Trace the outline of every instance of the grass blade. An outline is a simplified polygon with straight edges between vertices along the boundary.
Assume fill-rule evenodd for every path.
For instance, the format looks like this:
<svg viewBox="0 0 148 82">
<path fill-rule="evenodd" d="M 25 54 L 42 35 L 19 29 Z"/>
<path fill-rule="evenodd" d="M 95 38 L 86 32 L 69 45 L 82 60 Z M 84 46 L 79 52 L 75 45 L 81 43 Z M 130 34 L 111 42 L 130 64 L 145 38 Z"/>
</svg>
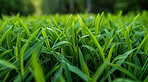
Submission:
<svg viewBox="0 0 148 82">
<path fill-rule="evenodd" d="M 137 80 L 137 79 L 134 75 L 124 68 L 119 65 L 110 63 L 108 64 L 115 68 L 123 72 L 132 78 L 132 79 Z"/>
<path fill-rule="evenodd" d="M 3 32 L 4 27 L 6 26 L 7 20 L 2 24 L 2 26 L 0 28 L 0 38 Z"/>
<path fill-rule="evenodd" d="M 48 38 L 47 40 L 46 38 L 45 43 L 46 45 L 49 50 L 50 50 L 50 46 Z M 42 28 L 42 34 L 44 38 L 48 36 L 47 35 L 45 31 L 44 32 L 44 28 Z"/>
<path fill-rule="evenodd" d="M 3 42 L 6 37 L 10 32 L 13 26 L 13 24 L 3 35 L 0 40 L 0 44 Z"/>
<path fill-rule="evenodd" d="M 105 56 L 103 50 L 101 46 L 95 37 L 90 30 L 91 29 L 86 28 L 86 29 L 88 33 L 91 37 L 92 39 L 95 43 L 99 51 L 99 53 L 100 53 L 103 60 L 104 62 L 105 60 Z"/>
<path fill-rule="evenodd" d="M 28 37 L 30 37 L 29 29 L 28 29 L 21 19 L 19 19 L 20 23 L 22 24 L 23 28 L 25 31 Z"/>
<path fill-rule="evenodd" d="M 36 82 L 45 82 L 44 74 L 41 66 L 39 62 L 38 61 L 37 54 L 40 54 L 38 52 L 39 50 L 37 48 L 37 50 L 33 52 L 32 57 L 32 65 L 34 70 L 33 71 Z M 40 49 L 40 48 L 39 47 L 39 49 Z"/>
<path fill-rule="evenodd" d="M 22 78 L 24 73 L 23 71 L 25 70 L 23 70 L 24 68 L 23 64 L 24 60 L 23 62 L 23 56 L 26 49 L 28 45 L 38 32 L 39 32 L 40 28 L 39 29 L 35 31 L 32 35 L 33 36 L 30 36 L 28 40 L 23 46 L 20 51 L 20 61 L 21 73 Z"/>
<path fill-rule="evenodd" d="M 91 79 L 90 75 L 89 70 L 86 63 L 85 62 L 84 58 L 80 49 L 79 47 L 79 58 L 82 71 L 88 76 L 88 81 L 92 80 Z"/>
</svg>

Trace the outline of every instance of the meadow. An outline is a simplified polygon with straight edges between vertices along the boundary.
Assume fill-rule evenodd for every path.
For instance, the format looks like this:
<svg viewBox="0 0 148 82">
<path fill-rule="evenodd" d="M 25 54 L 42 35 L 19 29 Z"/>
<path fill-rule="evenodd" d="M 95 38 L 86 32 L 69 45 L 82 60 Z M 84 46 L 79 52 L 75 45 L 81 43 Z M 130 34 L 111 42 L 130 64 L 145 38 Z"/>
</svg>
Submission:
<svg viewBox="0 0 148 82">
<path fill-rule="evenodd" d="M 53 15 L 33 16 L 29 16 L 25 17 L 18 14 L 14 16 L 10 16 L 2 15 L 0 22 L 0 82 L 11 81 L 18 82 L 22 81 L 29 82 L 33 81 L 40 82 L 73 82 L 97 82 L 106 82 L 104 81 L 113 82 L 131 82 L 135 81 L 142 82 L 140 81 L 148 82 L 148 12 L 144 11 L 136 14 L 131 12 L 123 16 L 121 11 L 117 14 L 113 14 L 109 13 L 104 15 L 104 12 L 96 14 L 82 14 L 72 15 L 68 14 L 62 15 L 57 14 Z"/>
</svg>

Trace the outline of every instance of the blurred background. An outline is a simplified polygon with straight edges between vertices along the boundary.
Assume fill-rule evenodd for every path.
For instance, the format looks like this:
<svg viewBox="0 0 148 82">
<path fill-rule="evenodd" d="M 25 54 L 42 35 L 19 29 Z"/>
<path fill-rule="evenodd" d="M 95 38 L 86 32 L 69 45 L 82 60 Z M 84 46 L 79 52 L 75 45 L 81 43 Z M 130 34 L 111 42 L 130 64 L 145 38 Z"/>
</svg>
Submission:
<svg viewBox="0 0 148 82">
<path fill-rule="evenodd" d="M 103 11 L 108 12 L 115 13 L 119 11 L 119 10 L 123 10 L 124 15 L 125 14 L 130 11 L 137 12 L 137 11 L 148 10 L 148 0 L 0 0 L 0 14 L 13 15 L 20 13 L 22 15 L 29 15 L 33 14 L 37 15 L 48 14 L 53 14 L 57 13 L 61 14 L 74 13 L 72 14 L 81 13 L 98 13 Z"/>
</svg>

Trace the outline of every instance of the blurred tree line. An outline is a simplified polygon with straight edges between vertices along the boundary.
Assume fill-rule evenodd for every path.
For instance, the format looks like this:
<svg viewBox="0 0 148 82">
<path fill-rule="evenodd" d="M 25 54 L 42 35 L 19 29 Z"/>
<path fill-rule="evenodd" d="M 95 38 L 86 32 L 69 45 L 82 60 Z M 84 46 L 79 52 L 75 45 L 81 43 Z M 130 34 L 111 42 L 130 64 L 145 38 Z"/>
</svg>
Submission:
<svg viewBox="0 0 148 82">
<path fill-rule="evenodd" d="M 62 13 L 71 13 L 84 12 L 84 11 L 96 13 L 104 11 L 109 12 L 117 12 L 119 10 L 123 10 L 123 12 L 134 11 L 144 10 L 148 10 L 148 0 L 43 0 L 42 9 L 43 13 L 57 13 L 55 12 Z"/>
<path fill-rule="evenodd" d="M 31 1 L 32 0 L 0 0 L 0 12 L 1 14 L 5 14 L 10 15 L 15 14 L 19 12 L 19 13 L 24 15 L 33 14 L 35 10 L 35 8 Z"/>
<path fill-rule="evenodd" d="M 85 12 L 89 12 L 96 13 L 104 11 L 107 12 L 111 12 L 113 13 L 118 11 L 119 10 L 123 10 L 124 14 L 125 13 L 129 11 L 135 11 L 144 10 L 148 10 L 148 0 L 0 0 L 0 13 L 6 14 L 10 15 L 15 14 L 19 12 L 21 14 L 26 15 L 35 13 L 35 11 L 43 10 L 42 11 L 42 13 L 45 14 L 50 14 L 59 13 L 63 14 L 68 13 L 76 13 L 80 12 L 84 13 Z M 40 4 L 38 3 L 39 1 L 41 5 L 40 5 L 38 6 L 33 4 L 33 3 Z M 39 6 L 42 8 L 40 9 L 39 10 Z"/>
</svg>

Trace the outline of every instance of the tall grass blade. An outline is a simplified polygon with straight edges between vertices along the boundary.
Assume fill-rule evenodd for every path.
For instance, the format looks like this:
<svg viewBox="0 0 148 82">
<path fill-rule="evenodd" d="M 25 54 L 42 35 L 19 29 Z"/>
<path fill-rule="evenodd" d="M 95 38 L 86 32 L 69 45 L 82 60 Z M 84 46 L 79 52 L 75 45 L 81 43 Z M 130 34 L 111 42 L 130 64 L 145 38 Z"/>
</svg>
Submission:
<svg viewBox="0 0 148 82">
<path fill-rule="evenodd" d="M 0 28 L 0 38 L 3 32 L 4 27 L 6 26 L 7 20 L 2 24 L 2 26 Z"/>
<path fill-rule="evenodd" d="M 39 62 L 38 63 L 38 59 L 37 55 L 39 50 L 37 48 L 37 50 L 33 52 L 32 57 L 32 63 L 33 71 L 35 79 L 36 82 L 45 82 L 44 74 L 41 66 Z M 40 48 L 39 47 L 39 49 L 40 49 Z"/>
<path fill-rule="evenodd" d="M 132 78 L 132 79 L 137 80 L 137 79 L 134 75 L 124 68 L 119 65 L 110 63 L 108 64 L 115 68 L 123 72 Z"/>
<path fill-rule="evenodd" d="M 50 50 L 50 46 L 48 38 L 47 40 L 46 38 L 45 43 L 46 45 L 49 50 Z M 48 36 L 47 35 L 43 27 L 42 30 L 42 34 L 44 38 Z"/>
<path fill-rule="evenodd" d="M 6 37 L 10 32 L 13 26 L 13 24 L 3 35 L 0 40 L 0 44 L 3 42 Z"/>
<path fill-rule="evenodd" d="M 105 59 L 105 56 L 103 50 L 101 46 L 95 37 L 90 30 L 91 29 L 86 28 L 86 30 L 92 39 L 95 43 L 98 49 L 101 56 L 104 62 Z"/>
<path fill-rule="evenodd" d="M 30 37 L 29 29 L 27 27 L 20 18 L 19 21 L 22 25 L 23 27 L 23 28 L 25 31 L 28 37 Z"/>
<path fill-rule="evenodd" d="M 91 79 L 90 75 L 89 70 L 83 56 L 81 51 L 79 47 L 79 58 L 82 71 L 88 76 L 88 81 L 92 80 Z"/>
<path fill-rule="evenodd" d="M 23 56 L 25 51 L 27 47 L 31 41 L 39 31 L 40 29 L 39 27 L 39 29 L 35 31 L 32 35 L 33 36 L 30 36 L 28 40 L 22 47 L 20 51 L 20 61 L 21 73 L 22 78 L 24 74 L 23 70 L 24 71 L 23 61 L 24 63 L 23 58 Z"/>
</svg>

